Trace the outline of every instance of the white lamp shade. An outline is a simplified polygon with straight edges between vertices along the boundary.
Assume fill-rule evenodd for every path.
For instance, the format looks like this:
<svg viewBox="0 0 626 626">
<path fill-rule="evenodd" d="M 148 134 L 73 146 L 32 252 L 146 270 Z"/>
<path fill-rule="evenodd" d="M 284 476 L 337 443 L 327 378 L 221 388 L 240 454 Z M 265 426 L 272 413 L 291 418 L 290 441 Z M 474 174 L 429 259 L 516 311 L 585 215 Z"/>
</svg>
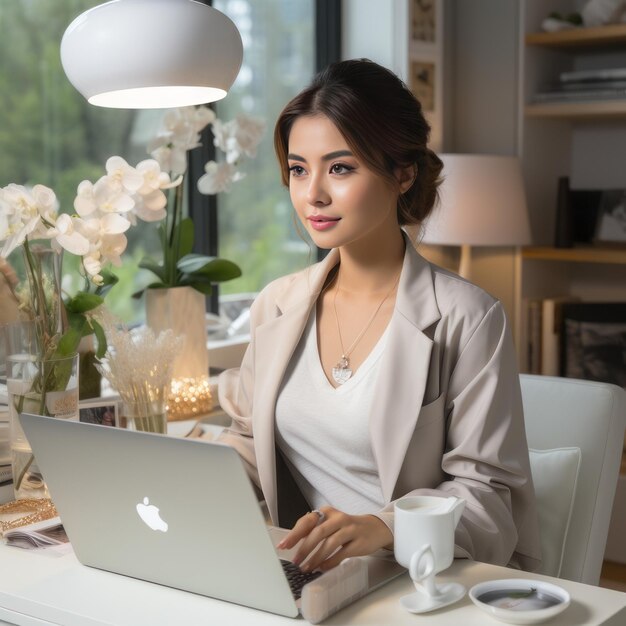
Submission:
<svg viewBox="0 0 626 626">
<path fill-rule="evenodd" d="M 464 154 L 445 154 L 440 156 L 444 164 L 442 175 L 444 179 L 440 189 L 441 202 L 424 224 L 424 235 L 422 241 L 429 244 L 452 245 L 495 246 L 526 245 L 531 242 L 531 236 L 523 181 L 520 163 L 516 157 Z"/>
<path fill-rule="evenodd" d="M 219 100 L 224 97 L 234 81 L 241 67 L 243 52 L 241 37 L 234 23 L 221 12 L 194 0 L 114 0 L 93 8 L 78 16 L 68 27 L 61 41 L 61 61 L 69 81 L 93 105 L 117 108 L 164 108 L 193 105 Z"/>
</svg>

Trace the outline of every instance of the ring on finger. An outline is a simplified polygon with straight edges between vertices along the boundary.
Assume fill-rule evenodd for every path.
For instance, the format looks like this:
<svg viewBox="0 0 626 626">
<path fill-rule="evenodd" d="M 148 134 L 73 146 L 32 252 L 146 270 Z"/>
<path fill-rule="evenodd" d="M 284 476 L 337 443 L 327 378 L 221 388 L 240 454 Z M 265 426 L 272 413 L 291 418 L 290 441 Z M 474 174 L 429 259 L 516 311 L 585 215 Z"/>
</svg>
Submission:
<svg viewBox="0 0 626 626">
<path fill-rule="evenodd" d="M 326 515 L 321 511 L 317 509 L 315 509 L 310 512 L 316 514 L 318 517 L 318 522 L 316 523 L 320 524 L 325 521 L 326 517 Z"/>
</svg>

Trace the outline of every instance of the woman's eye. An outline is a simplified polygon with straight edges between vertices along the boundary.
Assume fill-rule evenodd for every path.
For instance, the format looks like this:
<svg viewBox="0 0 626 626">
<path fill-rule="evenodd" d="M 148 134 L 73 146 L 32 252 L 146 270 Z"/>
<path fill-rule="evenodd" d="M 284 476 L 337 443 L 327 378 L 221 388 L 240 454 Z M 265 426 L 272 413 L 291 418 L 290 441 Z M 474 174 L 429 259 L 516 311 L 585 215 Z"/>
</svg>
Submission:
<svg viewBox="0 0 626 626">
<path fill-rule="evenodd" d="M 291 175 L 298 177 L 304 174 L 304 170 L 303 166 L 295 165 L 288 168 Z"/>
<path fill-rule="evenodd" d="M 349 172 L 355 169 L 347 165 L 339 163 L 336 164 L 333 164 L 331 168 L 331 173 L 336 174 L 344 174 Z"/>
</svg>

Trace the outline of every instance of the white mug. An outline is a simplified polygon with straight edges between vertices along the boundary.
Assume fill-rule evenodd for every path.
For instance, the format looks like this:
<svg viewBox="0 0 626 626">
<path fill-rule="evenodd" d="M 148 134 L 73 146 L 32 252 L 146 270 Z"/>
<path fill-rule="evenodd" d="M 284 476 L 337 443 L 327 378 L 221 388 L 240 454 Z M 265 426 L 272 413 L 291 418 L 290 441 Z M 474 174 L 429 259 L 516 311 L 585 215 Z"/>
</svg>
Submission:
<svg viewBox="0 0 626 626">
<path fill-rule="evenodd" d="M 465 506 L 465 500 L 456 497 L 408 496 L 397 501 L 394 506 L 394 551 L 396 560 L 408 570 L 417 588 L 421 590 L 419 584 L 423 581 L 428 595 L 436 595 L 433 575 L 451 566 L 454 556 L 454 532 Z"/>
</svg>

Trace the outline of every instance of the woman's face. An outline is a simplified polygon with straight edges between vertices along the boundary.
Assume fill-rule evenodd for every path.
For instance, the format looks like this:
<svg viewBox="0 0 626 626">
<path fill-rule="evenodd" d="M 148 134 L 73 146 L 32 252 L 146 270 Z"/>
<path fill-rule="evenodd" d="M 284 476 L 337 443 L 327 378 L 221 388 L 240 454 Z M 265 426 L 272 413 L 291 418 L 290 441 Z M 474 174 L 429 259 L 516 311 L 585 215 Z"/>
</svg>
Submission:
<svg viewBox="0 0 626 626">
<path fill-rule="evenodd" d="M 292 126 L 288 144 L 289 186 L 291 200 L 299 218 L 317 246 L 326 249 L 358 243 L 362 244 L 375 243 L 380 237 L 397 235 L 398 229 L 396 206 L 398 194 L 386 180 L 368 168 L 352 151 L 335 125 L 325 115 L 299 117 Z"/>
</svg>

